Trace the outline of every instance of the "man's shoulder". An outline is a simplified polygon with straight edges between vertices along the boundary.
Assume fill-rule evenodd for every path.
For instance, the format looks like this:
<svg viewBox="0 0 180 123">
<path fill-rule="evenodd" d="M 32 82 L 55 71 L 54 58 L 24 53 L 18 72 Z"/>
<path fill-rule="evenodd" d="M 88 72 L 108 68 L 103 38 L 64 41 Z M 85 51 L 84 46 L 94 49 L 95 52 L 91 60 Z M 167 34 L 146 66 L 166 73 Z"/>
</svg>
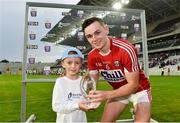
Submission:
<svg viewBox="0 0 180 123">
<path fill-rule="evenodd" d="M 131 43 L 127 40 L 124 40 L 120 38 L 111 38 L 113 44 L 114 43 L 122 43 L 129 44 Z"/>
<path fill-rule="evenodd" d="M 95 55 L 96 54 L 97 55 L 98 54 L 98 50 L 94 48 L 95 49 L 93 49 L 87 54 L 90 55 Z"/>
<path fill-rule="evenodd" d="M 129 41 L 118 38 L 113 38 L 112 40 L 112 44 L 114 47 L 118 47 L 118 48 L 126 50 L 127 49 L 134 49 L 134 47 Z"/>
</svg>

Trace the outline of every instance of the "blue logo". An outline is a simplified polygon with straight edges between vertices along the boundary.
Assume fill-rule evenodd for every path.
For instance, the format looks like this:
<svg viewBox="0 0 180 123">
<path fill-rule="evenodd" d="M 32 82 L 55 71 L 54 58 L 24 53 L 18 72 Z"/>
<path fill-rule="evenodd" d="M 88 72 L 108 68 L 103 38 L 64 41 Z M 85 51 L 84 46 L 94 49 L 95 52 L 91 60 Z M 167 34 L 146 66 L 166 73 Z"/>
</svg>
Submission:
<svg viewBox="0 0 180 123">
<path fill-rule="evenodd" d="M 77 94 L 70 92 L 69 93 L 67 97 L 69 101 L 70 99 L 72 101 L 74 99 L 80 99 L 82 95 L 81 93 L 77 93 Z"/>
<path fill-rule="evenodd" d="M 68 99 L 71 99 L 72 98 L 72 94 L 71 91 L 68 95 Z"/>
</svg>

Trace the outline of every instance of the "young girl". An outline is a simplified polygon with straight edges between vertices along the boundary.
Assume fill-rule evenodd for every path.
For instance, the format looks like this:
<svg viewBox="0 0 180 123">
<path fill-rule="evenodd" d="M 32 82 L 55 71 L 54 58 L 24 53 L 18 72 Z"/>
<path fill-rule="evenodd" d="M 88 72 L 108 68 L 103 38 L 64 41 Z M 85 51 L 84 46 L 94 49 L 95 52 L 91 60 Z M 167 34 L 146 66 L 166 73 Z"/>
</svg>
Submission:
<svg viewBox="0 0 180 123">
<path fill-rule="evenodd" d="M 82 78 L 79 74 L 80 70 L 82 66 L 83 56 L 81 52 L 78 49 L 74 48 L 67 48 L 69 49 L 65 50 L 62 56 L 62 66 L 64 67 L 65 71 L 65 76 L 58 78 L 57 79 L 54 87 L 52 101 L 52 107 L 53 111 L 57 112 L 57 115 L 56 122 L 87 122 L 86 113 L 84 112 L 90 109 L 85 105 L 85 100 L 80 90 L 80 82 Z"/>
</svg>

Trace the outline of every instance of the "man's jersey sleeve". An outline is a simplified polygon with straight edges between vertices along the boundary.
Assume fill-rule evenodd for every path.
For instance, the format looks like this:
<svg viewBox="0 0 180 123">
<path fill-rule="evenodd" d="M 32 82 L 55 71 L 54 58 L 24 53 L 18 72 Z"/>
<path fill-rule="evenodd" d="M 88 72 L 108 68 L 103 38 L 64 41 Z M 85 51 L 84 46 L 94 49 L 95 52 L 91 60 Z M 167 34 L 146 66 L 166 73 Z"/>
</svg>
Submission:
<svg viewBox="0 0 180 123">
<path fill-rule="evenodd" d="M 123 52 L 124 56 L 123 54 L 124 58 L 123 59 L 124 71 L 127 72 L 134 72 L 139 71 L 140 68 L 139 67 L 138 59 L 137 52 L 134 46 L 130 45 L 129 44 L 128 48 L 124 49 L 124 54 Z"/>
<path fill-rule="evenodd" d="M 88 56 L 87 60 L 88 62 L 87 63 L 89 71 L 97 70 L 97 68 L 95 64 L 96 64 L 96 62 L 95 58 L 94 58 L 92 53 L 89 53 Z"/>
</svg>

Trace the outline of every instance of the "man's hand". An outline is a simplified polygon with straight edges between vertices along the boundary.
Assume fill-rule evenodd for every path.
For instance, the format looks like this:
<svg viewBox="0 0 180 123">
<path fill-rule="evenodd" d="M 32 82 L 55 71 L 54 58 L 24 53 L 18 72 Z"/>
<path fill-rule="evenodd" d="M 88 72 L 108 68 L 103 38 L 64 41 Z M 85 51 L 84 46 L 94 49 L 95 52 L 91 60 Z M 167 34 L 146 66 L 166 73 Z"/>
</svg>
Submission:
<svg viewBox="0 0 180 123">
<path fill-rule="evenodd" d="M 88 96 L 87 94 L 87 98 L 91 99 L 90 100 L 90 102 L 95 103 L 104 102 L 102 101 L 108 100 L 110 95 L 110 91 L 91 91 L 90 91 Z"/>
</svg>

